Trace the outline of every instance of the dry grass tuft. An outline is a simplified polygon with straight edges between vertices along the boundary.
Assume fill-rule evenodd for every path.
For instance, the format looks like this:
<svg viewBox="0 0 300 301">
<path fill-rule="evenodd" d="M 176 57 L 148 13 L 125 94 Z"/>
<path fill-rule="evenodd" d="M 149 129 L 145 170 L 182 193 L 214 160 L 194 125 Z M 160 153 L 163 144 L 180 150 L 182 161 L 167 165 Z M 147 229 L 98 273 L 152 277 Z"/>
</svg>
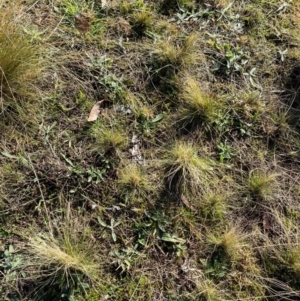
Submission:
<svg viewBox="0 0 300 301">
<path fill-rule="evenodd" d="M 64 275 L 67 277 L 74 271 L 79 272 L 93 280 L 99 271 L 99 265 L 95 262 L 91 261 L 91 254 L 86 253 L 86 246 L 78 245 L 79 242 L 74 240 L 71 234 L 64 234 L 62 240 L 56 239 L 49 234 L 45 234 L 42 236 L 37 236 L 29 239 L 29 247 L 28 251 L 31 253 L 37 264 L 48 269 L 48 274 L 50 271 L 55 272 L 63 271 Z"/>
<path fill-rule="evenodd" d="M 249 190 L 251 194 L 258 197 L 262 199 L 265 199 L 272 194 L 274 187 L 275 189 L 276 183 L 276 178 L 278 174 L 266 172 L 267 171 L 256 170 L 252 170 L 249 175 L 247 182 L 247 185 Z"/>
<path fill-rule="evenodd" d="M 221 296 L 221 292 L 219 290 L 217 286 L 212 280 L 208 279 L 201 279 L 201 280 L 197 282 L 197 292 L 199 295 L 201 299 L 199 300 L 212 301 L 220 301 L 222 300 Z"/>
<path fill-rule="evenodd" d="M 67 291 L 71 296 L 76 288 L 85 289 L 81 286 L 83 282 L 96 283 L 100 276 L 101 272 L 97 250 L 91 229 L 83 218 L 71 213 L 69 208 L 66 213 L 66 217 L 58 227 L 54 228 L 58 234 L 54 235 L 52 230 L 37 235 L 29 236 L 26 251 L 28 255 L 29 269 L 32 278 L 35 282 L 35 286 L 38 294 L 40 290 L 46 294 L 44 298 L 57 294 L 61 294 Z"/>
<path fill-rule="evenodd" d="M 226 194 L 214 193 L 208 192 L 208 193 L 204 195 L 200 205 L 201 213 L 205 219 L 211 220 L 215 221 L 220 220 L 223 218 L 227 211 L 227 198 Z"/>
<path fill-rule="evenodd" d="M 205 192 L 212 183 L 216 173 L 214 161 L 208 159 L 199 157 L 197 147 L 196 147 L 189 143 L 181 141 L 177 141 L 173 146 L 168 153 L 168 157 L 165 164 L 167 170 L 166 177 L 169 189 L 173 190 L 178 193 L 179 192 L 196 194 Z"/>
<path fill-rule="evenodd" d="M 230 259 L 235 260 L 241 257 L 244 248 L 248 246 L 247 241 L 246 243 L 247 238 L 247 234 L 246 234 L 242 232 L 241 231 L 239 227 L 232 227 L 230 228 L 225 230 L 225 232 L 221 234 L 216 234 L 210 233 L 208 236 L 208 241 L 212 244 L 221 249 L 220 250 L 220 251 L 226 253 L 224 254 L 230 258 Z"/>
<path fill-rule="evenodd" d="M 16 19 L 18 18 L 9 7 L 3 8 L 1 2 L 0 4 L 0 29 L 0 43 L 1 47 L 0 50 L 0 92 L 6 95 L 7 93 L 10 97 L 12 93 L 25 91 L 25 83 L 28 83 L 28 80 L 31 79 L 39 73 L 39 68 L 37 64 L 37 45 L 31 45 L 28 39 L 22 30 L 21 25 L 17 23 Z"/>
<path fill-rule="evenodd" d="M 91 134 L 95 139 L 95 143 L 94 148 L 99 151 L 108 151 L 112 150 L 114 151 L 123 149 L 127 147 L 129 143 L 129 138 L 128 140 L 127 134 L 121 127 L 117 126 L 111 127 L 107 127 L 102 124 L 100 120 L 99 122 L 95 123 L 92 128 L 91 130 Z"/>
<path fill-rule="evenodd" d="M 159 65 L 164 67 L 169 66 L 176 68 L 185 68 L 191 66 L 197 62 L 198 58 L 197 47 L 196 49 L 197 35 L 192 33 L 183 43 L 180 48 L 176 46 L 170 42 L 162 42 L 158 44 L 156 49 L 154 49 L 154 54 Z"/>
<path fill-rule="evenodd" d="M 279 227 L 280 236 L 273 238 L 268 238 L 266 246 L 264 256 L 269 259 L 265 260 L 270 264 L 271 261 L 271 271 L 276 274 L 277 270 L 281 270 L 281 272 L 285 278 L 293 282 L 295 281 L 295 277 L 299 278 L 300 274 L 300 260 L 299 256 L 300 248 L 300 235 L 298 227 L 292 220 L 287 218 L 281 214 L 275 211 L 273 213 L 276 221 Z M 277 265 L 272 266 L 276 261 Z"/>
<path fill-rule="evenodd" d="M 150 29 L 153 22 L 153 16 L 151 13 L 151 12 L 144 10 L 145 11 L 141 11 L 133 13 L 131 20 L 132 26 L 132 28 L 136 34 L 140 36 L 144 35 L 147 30 Z"/>
<path fill-rule="evenodd" d="M 179 120 L 185 125 L 198 125 L 203 124 L 210 125 L 216 122 L 220 119 L 222 111 L 222 102 L 214 96 L 203 93 L 199 85 L 195 79 L 191 76 L 187 75 L 182 82 L 181 86 L 180 99 L 182 103 L 182 106 L 179 111 Z"/>
<path fill-rule="evenodd" d="M 146 199 L 148 194 L 153 190 L 153 188 L 145 171 L 142 167 L 134 163 L 129 163 L 120 168 L 118 172 L 119 178 L 118 182 L 124 194 L 128 194 L 132 198 L 144 198 Z"/>
</svg>

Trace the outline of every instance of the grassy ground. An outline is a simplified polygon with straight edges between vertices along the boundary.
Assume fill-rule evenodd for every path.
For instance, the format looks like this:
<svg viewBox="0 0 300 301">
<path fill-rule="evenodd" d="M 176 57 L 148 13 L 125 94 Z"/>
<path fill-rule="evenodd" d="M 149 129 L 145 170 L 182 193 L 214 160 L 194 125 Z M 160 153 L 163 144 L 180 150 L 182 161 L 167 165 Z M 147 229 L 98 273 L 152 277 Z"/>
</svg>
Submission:
<svg viewBox="0 0 300 301">
<path fill-rule="evenodd" d="M 158 0 L 94 1 L 90 0 L 8 1 L 0 0 L 0 279 L 1 300 L 28 301 L 180 300 L 222 301 L 227 300 L 299 300 L 300 296 L 300 181 L 299 93 L 300 83 L 300 1 Z"/>
</svg>

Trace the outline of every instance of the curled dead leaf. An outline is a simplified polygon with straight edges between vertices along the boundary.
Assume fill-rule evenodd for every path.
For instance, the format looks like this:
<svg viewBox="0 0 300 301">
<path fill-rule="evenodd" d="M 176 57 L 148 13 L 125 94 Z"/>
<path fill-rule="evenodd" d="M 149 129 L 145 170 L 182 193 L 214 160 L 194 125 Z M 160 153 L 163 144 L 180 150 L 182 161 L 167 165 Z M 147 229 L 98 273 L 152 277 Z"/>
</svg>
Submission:
<svg viewBox="0 0 300 301">
<path fill-rule="evenodd" d="M 88 120 L 89 121 L 93 121 L 97 120 L 100 113 L 100 108 L 101 104 L 103 101 L 104 100 L 97 102 L 92 108 L 89 115 Z"/>
</svg>

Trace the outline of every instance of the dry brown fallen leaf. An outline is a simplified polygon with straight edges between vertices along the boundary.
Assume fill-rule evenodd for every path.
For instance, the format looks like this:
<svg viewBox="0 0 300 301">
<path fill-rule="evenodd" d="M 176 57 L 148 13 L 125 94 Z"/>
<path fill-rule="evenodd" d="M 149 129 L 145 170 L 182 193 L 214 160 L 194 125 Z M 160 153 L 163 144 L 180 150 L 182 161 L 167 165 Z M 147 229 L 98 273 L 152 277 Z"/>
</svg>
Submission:
<svg viewBox="0 0 300 301">
<path fill-rule="evenodd" d="M 89 115 L 88 120 L 89 121 L 93 121 L 97 120 L 100 113 L 100 106 L 103 101 L 104 100 L 97 102 L 92 108 Z"/>
</svg>

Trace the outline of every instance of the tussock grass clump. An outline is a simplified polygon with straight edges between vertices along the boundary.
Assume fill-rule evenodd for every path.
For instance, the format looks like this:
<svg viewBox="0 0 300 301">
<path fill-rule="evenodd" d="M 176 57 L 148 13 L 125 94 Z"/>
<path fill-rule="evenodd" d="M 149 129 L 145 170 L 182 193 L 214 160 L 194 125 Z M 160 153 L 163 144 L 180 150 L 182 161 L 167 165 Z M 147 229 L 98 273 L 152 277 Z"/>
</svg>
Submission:
<svg viewBox="0 0 300 301">
<path fill-rule="evenodd" d="M 2 93 L 9 94 L 16 92 L 20 92 L 24 90 L 24 83 L 28 83 L 28 80 L 38 73 L 39 69 L 36 63 L 37 47 L 30 44 L 20 26 L 13 21 L 15 17 L 9 9 L 5 10 L 2 8 L 3 4 L 0 3 L 0 75 L 0 89 Z"/>
<path fill-rule="evenodd" d="M 276 221 L 277 227 L 277 236 L 266 239 L 265 247 L 262 253 L 262 257 L 266 266 L 266 272 L 269 276 L 280 280 L 277 284 L 281 284 L 285 290 L 293 292 L 292 291 L 291 287 L 299 291 L 300 287 L 298 280 L 300 276 L 300 260 L 299 256 L 300 248 L 300 235 L 297 223 L 291 219 L 278 212 L 274 211 L 272 213 Z"/>
<path fill-rule="evenodd" d="M 293 219 L 286 216 L 280 213 L 275 210 L 271 212 L 274 218 L 274 222 L 276 222 L 278 231 L 280 235 L 276 237 L 268 239 L 266 246 L 266 250 L 270 250 L 274 254 L 276 258 L 288 265 L 293 271 L 300 273 L 300 259 L 298 255 L 300 250 L 300 233 L 297 225 Z"/>
<path fill-rule="evenodd" d="M 184 193 L 201 194 L 208 189 L 209 185 L 214 185 L 214 177 L 216 176 L 215 165 L 213 161 L 206 158 L 198 157 L 198 148 L 189 143 L 177 140 L 168 153 L 168 157 L 165 162 L 166 168 L 166 179 L 170 190 L 179 193 Z"/>
<path fill-rule="evenodd" d="M 96 123 L 95 124 L 91 130 L 91 136 L 95 138 L 95 143 L 94 147 L 98 149 L 100 151 L 108 151 L 112 150 L 114 151 L 121 150 L 127 147 L 129 143 L 129 141 L 128 137 L 126 133 L 122 128 L 118 126 L 112 127 L 108 127 L 104 126 L 100 121 Z"/>
<path fill-rule="evenodd" d="M 148 103 L 144 103 L 138 96 L 131 92 L 132 91 L 127 90 L 124 98 L 124 102 L 134 113 L 137 117 L 142 116 L 143 116 L 146 118 L 151 118 L 154 116 L 154 112 L 152 107 Z"/>
<path fill-rule="evenodd" d="M 154 112 L 152 107 L 148 105 L 143 105 L 141 106 L 137 109 L 135 113 L 136 113 L 137 117 L 148 119 L 150 119 L 154 117 Z"/>
<path fill-rule="evenodd" d="M 156 65 L 158 69 L 163 68 L 172 67 L 176 69 L 189 67 L 197 62 L 198 56 L 196 47 L 197 35 L 192 33 L 182 44 L 180 47 L 176 46 L 168 41 L 164 41 L 159 43 L 156 47 L 153 52 L 153 61 L 154 65 Z"/>
<path fill-rule="evenodd" d="M 215 221 L 221 220 L 226 213 L 227 209 L 227 196 L 223 194 L 215 193 L 210 193 L 210 192 L 203 196 L 201 200 L 200 209 L 201 207 L 201 213 L 204 218 Z"/>
<path fill-rule="evenodd" d="M 204 123 L 210 125 L 216 122 L 220 117 L 222 106 L 221 100 L 219 100 L 212 96 L 204 93 L 203 92 L 194 78 L 190 76 L 186 76 L 182 84 L 181 90 L 180 97 L 182 103 L 182 107 L 179 114 L 180 121 L 186 125 L 198 125 Z"/>
<path fill-rule="evenodd" d="M 252 170 L 249 174 L 249 176 L 247 180 L 247 185 L 249 190 L 252 195 L 258 197 L 262 199 L 265 199 L 272 194 L 274 188 L 276 184 L 276 178 L 278 174 L 266 172 L 267 171 L 256 170 Z"/>
<path fill-rule="evenodd" d="M 293 124 L 296 124 L 298 119 L 297 115 L 295 116 L 288 112 L 284 109 L 280 108 L 282 109 L 271 111 L 270 114 L 270 118 L 266 119 L 264 125 L 266 131 L 270 137 L 277 138 L 282 138 L 277 140 L 280 142 L 280 140 L 286 140 L 284 139 L 290 140 L 291 138 L 291 133 L 292 135 L 294 131 L 293 126 Z"/>
<path fill-rule="evenodd" d="M 150 29 L 153 22 L 153 16 L 151 12 L 146 10 L 141 11 L 137 12 L 136 12 L 132 14 L 131 19 L 132 28 L 136 34 L 140 36 L 144 35 L 147 30 Z"/>
<path fill-rule="evenodd" d="M 72 234 L 64 233 L 62 239 L 58 240 L 53 237 L 49 234 L 45 234 L 42 236 L 37 236 L 29 239 L 30 253 L 36 258 L 38 263 L 42 266 L 47 267 L 51 269 L 55 272 L 63 271 L 63 274 L 67 277 L 71 277 L 72 272 L 75 271 L 79 272 L 87 276 L 92 279 L 97 275 L 98 269 L 97 263 L 91 261 L 91 256 L 87 256 L 87 252 L 83 253 L 85 246 L 80 245 L 78 241 L 71 236 Z"/>
<path fill-rule="evenodd" d="M 197 295 L 199 295 L 201 299 L 199 300 L 210 301 L 220 301 L 222 300 L 221 296 L 223 296 L 217 286 L 212 280 L 208 279 L 202 279 L 198 281 L 197 281 L 196 285 Z"/>
<path fill-rule="evenodd" d="M 299 259 L 300 246 L 299 241 L 297 245 L 292 244 L 288 244 L 281 253 L 280 259 L 287 267 L 297 275 L 299 276 L 300 274 L 300 257 Z"/>
<path fill-rule="evenodd" d="M 243 95 L 239 96 L 241 97 L 243 106 L 243 110 L 246 114 L 251 112 L 258 113 L 263 113 L 265 109 L 265 105 L 261 99 L 261 95 L 256 91 L 248 91 L 241 94 Z"/>
<path fill-rule="evenodd" d="M 181 45 L 177 45 L 173 42 L 169 40 L 165 41 L 160 41 L 153 46 L 153 50 L 150 56 L 148 67 L 150 71 L 152 84 L 159 86 L 163 89 L 164 93 L 173 92 L 177 90 L 176 76 L 180 71 L 185 70 L 190 67 L 195 65 L 199 59 L 199 55 L 198 51 L 196 47 L 197 38 L 198 38 L 196 34 L 193 33 L 183 41 Z"/>
<path fill-rule="evenodd" d="M 67 216 L 61 225 L 55 228 L 56 235 L 53 234 L 53 230 L 29 237 L 26 251 L 28 254 L 28 261 L 31 262 L 28 272 L 31 277 L 35 282 L 36 293 L 44 294 L 44 300 L 54 300 L 50 298 L 58 295 L 56 294 L 69 294 L 71 297 L 75 289 L 79 288 L 85 290 L 81 283 L 88 282 L 95 283 L 100 276 L 100 267 L 99 260 L 94 242 L 92 238 L 92 232 L 87 223 L 80 218 L 67 212 Z M 33 266 L 34 270 L 31 269 Z"/>
<path fill-rule="evenodd" d="M 220 256 L 224 255 L 233 260 L 240 258 L 242 254 L 241 252 L 243 248 L 247 246 L 246 240 L 247 236 L 246 234 L 241 232 L 241 230 L 237 227 L 232 227 L 228 229 L 223 233 L 222 234 L 218 233 L 217 234 L 211 233 L 208 236 L 208 241 L 216 247 L 217 247 L 217 252 L 220 253 L 224 253 Z"/>
<path fill-rule="evenodd" d="M 121 14 L 121 15 L 125 15 L 132 12 L 133 8 L 132 7 L 128 1 L 120 1 L 119 6 L 119 10 Z"/>
<path fill-rule="evenodd" d="M 146 198 L 149 193 L 153 190 L 153 188 L 145 171 L 138 165 L 134 163 L 129 163 L 119 169 L 118 174 L 119 178 L 118 182 L 120 186 L 123 193 L 132 197 Z"/>
<path fill-rule="evenodd" d="M 265 12 L 262 8 L 261 1 L 257 4 L 252 3 L 244 7 L 244 20 L 246 27 L 246 28 L 249 32 L 249 36 L 252 36 L 261 39 L 265 39 L 268 34 L 270 29 L 269 24 L 266 17 Z"/>
</svg>

